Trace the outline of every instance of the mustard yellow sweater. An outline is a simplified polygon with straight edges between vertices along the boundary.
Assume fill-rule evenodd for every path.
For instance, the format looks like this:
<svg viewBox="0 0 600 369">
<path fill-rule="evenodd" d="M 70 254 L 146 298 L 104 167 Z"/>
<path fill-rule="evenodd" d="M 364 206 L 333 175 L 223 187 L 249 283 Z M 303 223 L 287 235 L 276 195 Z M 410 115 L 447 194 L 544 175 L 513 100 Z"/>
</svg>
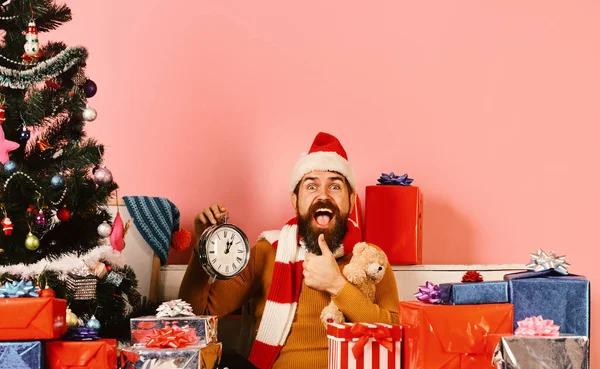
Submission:
<svg viewBox="0 0 600 369">
<path fill-rule="evenodd" d="M 320 312 L 332 299 L 350 322 L 373 322 L 398 323 L 398 297 L 396 284 L 392 270 L 389 265 L 381 282 L 376 285 L 375 302 L 371 302 L 353 285 L 348 282 L 337 296 L 331 297 L 328 293 L 314 290 L 303 283 L 295 316 L 290 333 L 274 366 L 275 369 L 300 369 L 307 368 L 314 369 L 327 368 L 327 342 L 326 329 L 320 319 Z M 255 336 L 265 307 L 272 277 L 276 251 L 267 240 L 261 240 L 252 248 L 248 265 L 238 276 L 229 280 L 218 280 L 208 285 L 208 276 L 200 265 L 196 252 L 193 253 L 180 288 L 179 297 L 190 303 L 197 314 L 224 316 L 238 309 L 251 297 L 257 301 L 255 311 L 257 322 Z M 350 261 L 351 253 L 337 260 L 340 270 Z"/>
</svg>

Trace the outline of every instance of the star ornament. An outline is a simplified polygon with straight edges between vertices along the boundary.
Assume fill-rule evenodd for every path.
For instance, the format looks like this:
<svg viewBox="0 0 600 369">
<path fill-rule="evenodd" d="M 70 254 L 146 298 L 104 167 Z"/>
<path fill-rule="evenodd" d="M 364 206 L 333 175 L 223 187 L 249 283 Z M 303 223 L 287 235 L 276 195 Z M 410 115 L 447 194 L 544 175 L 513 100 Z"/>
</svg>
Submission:
<svg viewBox="0 0 600 369">
<path fill-rule="evenodd" d="M 5 137 L 3 129 L 0 129 L 0 161 L 2 164 L 6 164 L 9 160 L 9 155 L 7 154 L 11 151 L 15 150 L 20 147 L 19 143 L 11 141 L 5 139 Z"/>
</svg>

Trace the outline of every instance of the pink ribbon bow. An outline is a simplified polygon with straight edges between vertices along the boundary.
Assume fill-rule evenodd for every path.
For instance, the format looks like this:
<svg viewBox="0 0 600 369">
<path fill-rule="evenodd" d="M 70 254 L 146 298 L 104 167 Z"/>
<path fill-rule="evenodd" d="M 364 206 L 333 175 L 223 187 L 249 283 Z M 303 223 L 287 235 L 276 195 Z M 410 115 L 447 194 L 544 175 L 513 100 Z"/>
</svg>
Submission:
<svg viewBox="0 0 600 369">
<path fill-rule="evenodd" d="M 393 349 L 393 343 L 388 339 L 392 337 L 390 331 L 387 327 L 378 325 L 376 328 L 357 323 L 352 326 L 350 330 L 353 335 L 359 335 L 360 337 L 353 347 L 352 350 L 354 358 L 358 359 L 364 355 L 364 347 L 371 337 L 375 339 L 379 344 L 391 352 Z"/>
<path fill-rule="evenodd" d="M 554 320 L 545 320 L 540 316 L 533 316 L 517 322 L 518 327 L 515 331 L 515 335 L 528 336 L 558 336 L 560 327 L 552 322 Z"/>
</svg>

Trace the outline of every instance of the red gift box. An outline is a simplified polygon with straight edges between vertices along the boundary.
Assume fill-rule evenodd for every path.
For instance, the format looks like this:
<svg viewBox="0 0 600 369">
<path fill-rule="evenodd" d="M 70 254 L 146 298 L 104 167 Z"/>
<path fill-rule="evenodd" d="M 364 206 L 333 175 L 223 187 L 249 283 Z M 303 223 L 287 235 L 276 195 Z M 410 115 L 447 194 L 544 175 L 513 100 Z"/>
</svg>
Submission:
<svg viewBox="0 0 600 369">
<path fill-rule="evenodd" d="M 328 369 L 347 369 L 351 368 L 360 369 L 377 368 L 400 369 L 401 355 L 402 327 L 398 325 L 393 325 L 378 323 L 373 324 L 361 323 L 348 323 L 340 324 L 332 323 L 327 325 L 328 345 Z"/>
<path fill-rule="evenodd" d="M 399 322 L 404 329 L 403 352 L 403 369 L 480 369 L 491 368 L 492 356 L 486 348 L 489 344 L 488 336 L 499 334 L 512 333 L 514 315 L 512 304 L 452 305 L 437 305 L 418 302 L 399 302 Z"/>
<path fill-rule="evenodd" d="M 0 341 L 7 340 L 39 340 L 56 339 L 66 332 L 66 300 L 51 298 L 0 298 Z"/>
<path fill-rule="evenodd" d="M 101 339 L 103 340 L 100 340 L 105 342 L 107 347 L 107 364 L 108 364 L 107 368 L 112 369 L 117 369 L 117 343 L 116 339 Z"/>
<path fill-rule="evenodd" d="M 422 264 L 422 195 L 418 187 L 410 186 L 382 185 L 366 186 L 365 215 L 365 241 L 379 246 L 386 254 L 391 265 L 412 264 Z"/>
<path fill-rule="evenodd" d="M 114 345 L 116 350 L 116 340 L 98 340 L 96 341 L 52 341 L 46 342 L 46 369 L 99 369 L 116 368 L 116 362 L 114 366 L 109 366 L 109 357 L 108 359 L 109 345 Z"/>
</svg>

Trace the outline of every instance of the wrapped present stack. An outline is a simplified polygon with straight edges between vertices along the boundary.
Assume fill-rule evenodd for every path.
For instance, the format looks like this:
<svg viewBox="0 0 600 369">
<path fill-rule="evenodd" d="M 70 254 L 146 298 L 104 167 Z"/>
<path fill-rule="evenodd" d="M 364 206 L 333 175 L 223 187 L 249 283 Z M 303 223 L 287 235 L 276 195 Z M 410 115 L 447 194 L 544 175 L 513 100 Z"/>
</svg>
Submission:
<svg viewBox="0 0 600 369">
<path fill-rule="evenodd" d="M 490 337 L 489 349 L 493 354 L 493 362 L 496 367 L 506 369 L 515 368 L 542 367 L 550 369 L 567 368 L 587 369 L 589 365 L 590 299 L 590 283 L 585 277 L 568 272 L 569 265 L 564 256 L 558 256 L 552 252 L 546 253 L 540 249 L 535 253 L 530 254 L 531 260 L 527 267 L 531 270 L 524 272 L 507 274 L 504 278 L 509 284 L 509 299 L 514 306 L 515 317 L 514 334 L 500 337 Z"/>
<path fill-rule="evenodd" d="M 468 271 L 459 283 L 444 284 L 439 286 L 428 281 L 425 285 L 420 287 L 415 296 L 419 301 L 400 302 L 399 311 L 399 321 L 404 330 L 403 353 L 403 369 L 444 369 L 491 368 L 491 355 L 486 349 L 486 339 L 491 334 L 511 334 L 513 329 L 513 305 L 508 302 L 508 283 L 502 281 L 492 282 L 484 282 L 482 276 L 476 271 Z"/>
<path fill-rule="evenodd" d="M 590 299 L 590 284 L 585 277 L 568 273 L 565 257 L 539 251 L 533 254 L 526 272 L 507 274 L 502 281 L 485 281 L 477 271 L 467 271 L 460 282 L 439 284 L 426 282 L 415 295 L 418 301 L 399 302 L 399 322 L 403 329 L 402 351 L 403 369 L 526 368 L 589 368 Z M 397 265 L 422 264 L 422 195 L 418 187 L 413 186 L 413 179 L 406 174 L 398 176 L 392 173 L 382 173 L 377 185 L 366 186 L 364 240 L 377 245 L 387 254 L 390 264 Z"/>
<path fill-rule="evenodd" d="M 7 368 L 23 368 L 44 369 L 43 345 L 42 341 L 56 339 L 66 332 L 66 301 L 49 297 L 40 297 L 40 289 L 30 281 L 20 280 L 4 281 L 0 288 L 0 328 L 0 366 Z"/>
<path fill-rule="evenodd" d="M 400 302 L 399 321 L 404 330 L 403 351 L 403 369 L 499 368 L 503 369 L 532 368 L 566 368 L 589 369 L 589 324 L 590 320 L 589 281 L 584 277 L 568 273 L 565 258 L 540 250 L 531 256 L 530 271 L 504 275 L 504 281 L 483 281 L 483 277 L 476 271 L 467 271 L 460 282 L 437 285 L 428 281 L 414 294 L 418 301 Z"/>
<path fill-rule="evenodd" d="M 68 309 L 66 300 L 54 298 L 52 289 L 46 288 L 42 291 L 30 281 L 7 281 L 0 286 L 0 349 L 0 368 L 53 369 L 58 368 L 62 369 L 92 367 L 113 369 L 117 367 L 116 358 L 116 340 L 101 339 L 93 328 L 78 328 L 68 329 L 68 324 L 78 325 L 79 321 Z"/>
<path fill-rule="evenodd" d="M 156 316 L 149 316 L 131 319 L 131 346 L 122 349 L 120 353 L 121 369 L 136 369 L 143 368 L 147 369 L 168 367 L 174 369 L 216 369 L 221 359 L 222 345 L 217 340 L 217 316 L 196 316 L 187 302 L 178 299 L 163 303 L 157 310 Z"/>
</svg>

